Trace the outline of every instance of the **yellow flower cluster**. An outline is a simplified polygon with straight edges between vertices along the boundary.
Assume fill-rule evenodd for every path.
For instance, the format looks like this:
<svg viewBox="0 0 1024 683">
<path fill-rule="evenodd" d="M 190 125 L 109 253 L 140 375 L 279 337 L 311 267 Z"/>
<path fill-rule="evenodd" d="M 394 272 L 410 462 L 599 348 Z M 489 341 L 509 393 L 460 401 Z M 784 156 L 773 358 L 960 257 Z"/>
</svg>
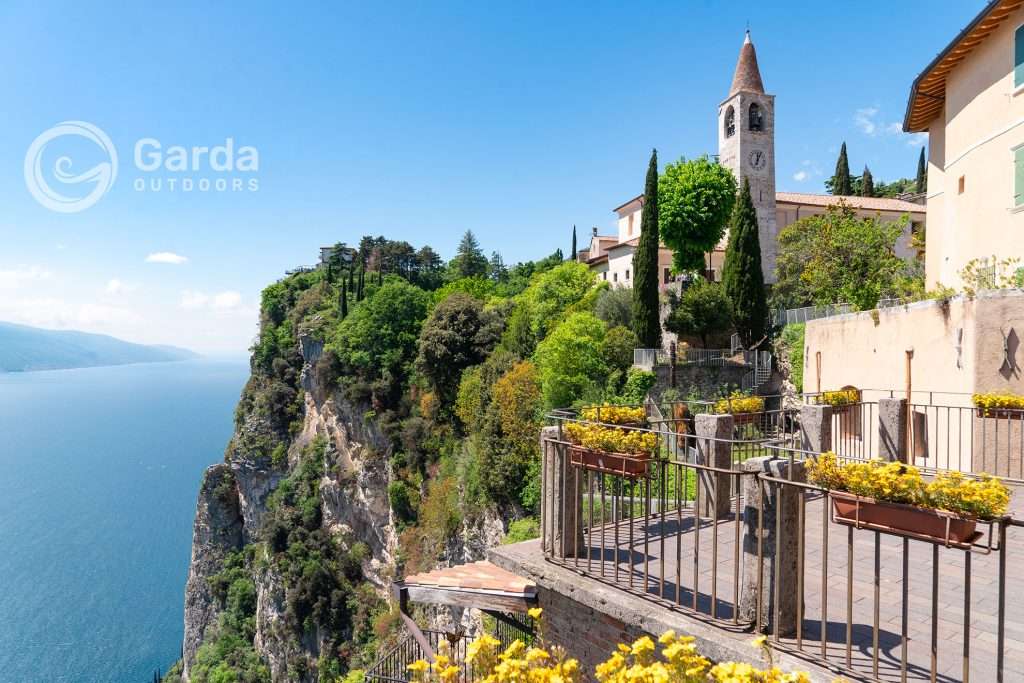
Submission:
<svg viewBox="0 0 1024 683">
<path fill-rule="evenodd" d="M 634 455 L 649 455 L 658 447 L 657 435 L 652 432 L 613 427 L 606 427 L 594 424 L 568 422 L 564 425 L 570 441 L 589 449 L 615 453 L 622 453 Z"/>
<path fill-rule="evenodd" d="M 990 393 L 984 394 L 974 394 L 972 398 L 974 405 L 982 411 L 982 415 L 987 417 L 993 415 L 996 410 L 1024 410 L 1024 396 L 1010 394 Z"/>
<path fill-rule="evenodd" d="M 579 683 L 582 679 L 578 661 L 566 657 L 561 648 L 555 647 L 549 649 L 542 646 L 527 647 L 520 639 L 515 641 L 501 652 L 501 642 L 489 635 L 484 635 L 467 645 L 465 666 L 468 673 L 465 679 L 485 683 Z M 414 683 L 453 683 L 460 678 L 462 667 L 451 662 L 450 658 L 443 654 L 438 654 L 433 665 L 419 659 L 407 667 L 412 674 L 411 679 Z M 539 622 L 542 610 L 536 608 L 529 611 L 531 618 Z"/>
<path fill-rule="evenodd" d="M 990 519 L 1003 515 L 1008 510 L 1010 491 L 998 478 L 983 474 L 976 479 L 966 477 L 957 471 L 938 474 L 933 481 L 926 484 L 918 468 L 900 463 L 877 460 L 840 464 L 835 454 L 829 452 L 808 463 L 808 476 L 811 482 L 828 489 L 847 492 L 881 501 L 910 504 L 928 508 L 944 510 L 966 516 Z"/>
<path fill-rule="evenodd" d="M 858 403 L 860 398 L 859 393 L 856 389 L 847 389 L 849 390 L 829 391 L 823 392 L 820 397 L 821 403 L 835 407 L 839 407 Z"/>
<path fill-rule="evenodd" d="M 769 668 L 762 669 L 747 663 L 725 662 L 714 665 L 697 651 L 692 637 L 676 635 L 675 631 L 668 631 L 659 638 L 660 649 L 650 637 L 643 636 L 630 645 L 621 644 L 608 660 L 596 667 L 595 678 L 600 683 L 811 683 L 805 672 L 784 672 L 772 664 L 772 653 L 766 638 L 762 636 L 755 639 L 752 644 L 765 652 Z M 518 640 L 502 651 L 500 641 L 486 634 L 467 646 L 466 662 L 467 680 L 485 683 L 578 683 L 583 678 L 577 661 L 566 657 L 561 648 L 540 646 L 528 647 Z M 432 666 L 422 659 L 408 666 L 413 683 L 452 683 L 462 669 L 442 653 Z M 530 616 L 539 621 L 540 613 Z"/>
<path fill-rule="evenodd" d="M 951 472 L 939 475 L 925 487 L 925 498 L 929 506 L 983 519 L 990 519 L 1004 515 L 1008 508 L 1010 495 L 1009 489 L 997 478 L 983 473 L 976 479 L 965 477 L 960 472 Z"/>
<path fill-rule="evenodd" d="M 756 396 L 746 395 L 738 391 L 733 393 L 727 398 L 718 400 L 714 406 L 714 412 L 718 414 L 742 414 L 763 412 L 765 404 L 763 398 Z"/>
<path fill-rule="evenodd" d="M 594 406 L 582 409 L 581 416 L 584 420 L 610 424 L 642 424 L 646 422 L 646 414 L 643 407 L 635 407 L 617 406 L 609 404 Z"/>
</svg>

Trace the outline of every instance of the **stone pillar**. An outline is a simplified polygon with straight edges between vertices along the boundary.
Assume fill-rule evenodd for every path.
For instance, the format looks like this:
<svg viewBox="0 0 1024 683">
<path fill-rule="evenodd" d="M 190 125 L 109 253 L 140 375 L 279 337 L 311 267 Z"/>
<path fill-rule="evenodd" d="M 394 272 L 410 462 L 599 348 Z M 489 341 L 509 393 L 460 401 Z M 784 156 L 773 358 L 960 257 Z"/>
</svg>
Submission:
<svg viewBox="0 0 1024 683">
<path fill-rule="evenodd" d="M 733 415 L 700 414 L 695 416 L 695 428 L 698 459 L 698 464 L 725 469 L 731 469 L 731 442 L 734 426 Z M 730 515 L 730 486 L 732 477 L 727 474 L 699 471 L 698 481 L 700 502 L 699 514 L 704 517 L 723 517 Z"/>
<path fill-rule="evenodd" d="M 894 461 L 908 462 L 906 430 L 907 426 L 907 403 L 906 399 L 881 398 L 878 402 L 878 436 L 879 450 L 877 457 L 887 460 Z"/>
<path fill-rule="evenodd" d="M 560 558 L 581 556 L 584 552 L 582 502 L 584 487 L 584 478 L 576 476 L 578 469 L 569 464 L 568 448 L 559 442 L 559 427 L 551 426 L 542 428 L 540 440 L 542 463 L 542 492 L 541 525 L 544 552 Z"/>
<path fill-rule="evenodd" d="M 832 406 L 826 405 L 802 405 L 800 411 L 801 449 L 818 454 L 832 450 Z"/>
<path fill-rule="evenodd" d="M 754 622 L 757 614 L 758 586 L 758 545 L 760 540 L 762 554 L 761 571 L 761 605 L 759 631 L 775 633 L 776 625 L 781 636 L 795 635 L 797 619 L 802 619 L 804 614 L 799 614 L 797 593 L 799 514 L 801 488 L 762 482 L 756 476 L 743 476 L 744 526 L 742 546 L 743 556 L 743 575 L 738 609 L 741 620 Z M 760 457 L 746 460 L 741 468 L 745 471 L 762 473 L 768 476 L 800 482 L 806 482 L 804 462 L 795 461 L 791 467 L 788 460 L 769 457 Z M 763 498 L 763 526 L 759 527 L 759 509 Z M 775 624 L 776 594 L 778 598 L 779 622 Z M 777 591 L 775 581 L 780 582 Z"/>
</svg>

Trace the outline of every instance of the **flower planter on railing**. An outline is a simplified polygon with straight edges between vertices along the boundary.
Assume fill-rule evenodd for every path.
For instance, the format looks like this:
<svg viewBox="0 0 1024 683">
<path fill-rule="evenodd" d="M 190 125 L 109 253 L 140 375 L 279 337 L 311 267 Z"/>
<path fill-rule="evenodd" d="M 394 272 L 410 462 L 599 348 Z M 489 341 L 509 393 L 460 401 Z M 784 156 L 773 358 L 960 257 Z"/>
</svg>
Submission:
<svg viewBox="0 0 1024 683">
<path fill-rule="evenodd" d="M 983 394 L 973 394 L 972 400 L 976 408 L 976 413 L 979 418 L 1017 418 L 1024 419 L 1024 396 L 996 393 L 987 393 Z"/>
<path fill-rule="evenodd" d="M 931 539 L 946 544 L 968 545 L 980 534 L 976 531 L 977 520 L 941 510 L 924 508 L 913 505 L 885 502 L 840 491 L 830 491 L 833 508 L 833 518 L 835 522 L 859 528 L 866 528 L 886 532 L 893 532 Z"/>
<path fill-rule="evenodd" d="M 621 453 L 614 453 L 586 448 L 578 445 L 569 446 L 570 461 L 572 464 L 589 470 L 631 478 L 646 476 L 648 469 L 648 464 L 654 459 L 648 455 L 636 455 Z"/>
</svg>

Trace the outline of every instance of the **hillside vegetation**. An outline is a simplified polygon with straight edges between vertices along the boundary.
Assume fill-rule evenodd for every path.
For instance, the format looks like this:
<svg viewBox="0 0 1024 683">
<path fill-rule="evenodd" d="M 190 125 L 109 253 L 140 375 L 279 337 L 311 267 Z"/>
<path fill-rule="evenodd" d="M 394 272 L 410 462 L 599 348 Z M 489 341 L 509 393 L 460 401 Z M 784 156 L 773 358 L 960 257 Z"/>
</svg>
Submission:
<svg viewBox="0 0 1024 683">
<path fill-rule="evenodd" d="M 517 538 L 529 537 L 539 505 L 539 432 L 546 408 L 603 400 L 640 401 L 652 378 L 630 371 L 636 337 L 625 327 L 605 322 L 617 320 L 606 283 L 598 283 L 585 265 L 562 261 L 561 253 L 506 269 L 498 256 L 484 259 L 473 239 L 448 266 L 417 257 L 431 250 L 381 238 L 365 238 L 358 248 L 339 247 L 327 268 L 293 274 L 263 290 L 260 334 L 252 350 L 252 373 L 236 412 L 236 429 L 226 460 L 281 472 L 254 541 L 225 559 L 221 573 L 209 580 L 220 603 L 219 626 L 208 634 L 189 674 L 193 683 L 270 680 L 271 674 L 253 631 L 256 606 L 251 587 L 269 572 L 282 584 L 286 596 L 282 627 L 296 651 L 319 652 L 315 661 L 289 655 L 289 680 L 341 681 L 350 670 L 368 665 L 396 622 L 379 589 L 369 584 L 363 570 L 371 556 L 382 555 L 365 532 L 331 533 L 325 520 L 322 485 L 332 477 L 345 484 L 346 476 L 322 436 L 295 450 L 309 416 L 304 375 L 314 374 L 317 390 L 355 408 L 361 428 L 382 436 L 366 459 L 376 459 L 387 471 L 386 497 L 398 547 L 390 573 L 396 576 L 432 568 L 460 539 L 459 533 L 485 519 L 496 519 Z M 324 343 L 314 368 L 304 367 L 303 345 Z M 180 665 L 165 680 L 178 681 Z"/>
</svg>

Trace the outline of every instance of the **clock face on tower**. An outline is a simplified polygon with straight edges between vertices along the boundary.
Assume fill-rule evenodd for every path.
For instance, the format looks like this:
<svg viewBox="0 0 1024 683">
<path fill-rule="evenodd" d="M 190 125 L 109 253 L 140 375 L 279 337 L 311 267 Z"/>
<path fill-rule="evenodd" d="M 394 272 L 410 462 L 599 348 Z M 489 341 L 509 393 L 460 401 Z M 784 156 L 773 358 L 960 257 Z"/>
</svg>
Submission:
<svg viewBox="0 0 1024 683">
<path fill-rule="evenodd" d="M 750 167 L 755 170 L 762 170 L 766 165 L 766 156 L 764 152 L 759 150 L 754 150 L 749 154 L 748 160 Z"/>
</svg>

